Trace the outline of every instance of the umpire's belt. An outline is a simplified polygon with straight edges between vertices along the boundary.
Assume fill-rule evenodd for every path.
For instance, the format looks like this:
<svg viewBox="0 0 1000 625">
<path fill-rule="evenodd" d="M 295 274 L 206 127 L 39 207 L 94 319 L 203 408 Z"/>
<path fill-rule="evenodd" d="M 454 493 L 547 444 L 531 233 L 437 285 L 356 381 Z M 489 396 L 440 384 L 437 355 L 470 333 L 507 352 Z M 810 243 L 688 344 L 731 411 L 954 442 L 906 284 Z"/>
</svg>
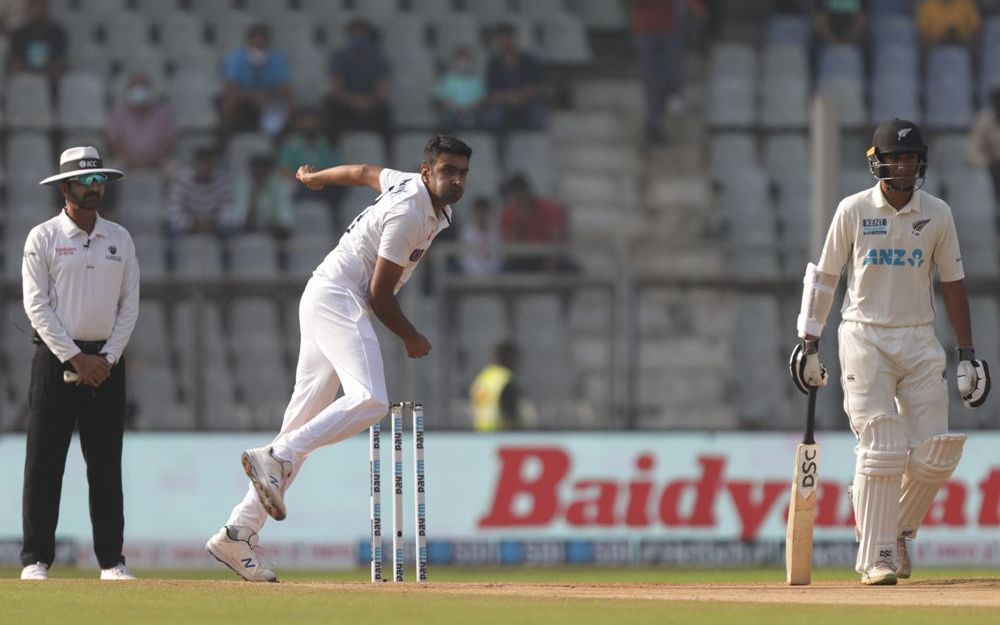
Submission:
<svg viewBox="0 0 1000 625">
<path fill-rule="evenodd" d="M 84 354 L 99 355 L 106 343 L 106 340 L 96 341 L 84 341 L 74 340 L 74 342 Z M 36 332 L 32 339 L 35 344 L 43 344 L 43 340 Z"/>
</svg>

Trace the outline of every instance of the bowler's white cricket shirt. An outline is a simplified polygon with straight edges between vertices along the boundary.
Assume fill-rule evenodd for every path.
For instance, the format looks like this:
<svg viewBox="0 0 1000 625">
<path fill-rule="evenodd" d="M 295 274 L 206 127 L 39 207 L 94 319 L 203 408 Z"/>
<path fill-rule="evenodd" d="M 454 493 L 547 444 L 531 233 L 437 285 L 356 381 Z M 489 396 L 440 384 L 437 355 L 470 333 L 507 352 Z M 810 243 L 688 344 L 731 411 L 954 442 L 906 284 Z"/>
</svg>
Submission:
<svg viewBox="0 0 1000 625">
<path fill-rule="evenodd" d="M 947 203 L 921 190 L 917 190 L 906 205 L 897 212 L 886 200 L 877 183 L 872 188 L 847 197 L 839 205 L 832 221 L 818 265 L 819 271 L 838 276 L 847 265 L 847 293 L 842 310 L 842 319 L 882 326 L 898 327 L 930 324 L 934 321 L 932 268 L 936 268 L 940 281 L 948 282 L 964 279 L 964 273 L 957 235 L 951 210 Z"/>
<path fill-rule="evenodd" d="M 400 172 L 386 168 L 380 172 L 379 181 L 382 192 L 371 205 L 362 211 L 348 227 L 337 245 L 317 268 L 314 275 L 324 278 L 337 285 L 352 289 L 365 302 L 377 259 L 379 255 L 404 268 L 400 278 L 394 289 L 395 293 L 405 284 L 439 232 L 447 228 L 451 215 L 451 206 L 446 206 L 444 211 L 448 219 L 439 219 L 435 213 L 430 196 L 419 174 Z"/>
<path fill-rule="evenodd" d="M 22 266 L 23 300 L 26 313 L 33 327 L 52 352 L 64 363 L 81 351 L 72 341 L 106 341 L 104 352 L 112 363 L 117 362 L 128 343 L 138 317 L 139 291 L 139 268 L 133 241 L 126 228 L 98 216 L 93 231 L 89 236 L 64 212 L 33 228 L 26 239 Z"/>
</svg>

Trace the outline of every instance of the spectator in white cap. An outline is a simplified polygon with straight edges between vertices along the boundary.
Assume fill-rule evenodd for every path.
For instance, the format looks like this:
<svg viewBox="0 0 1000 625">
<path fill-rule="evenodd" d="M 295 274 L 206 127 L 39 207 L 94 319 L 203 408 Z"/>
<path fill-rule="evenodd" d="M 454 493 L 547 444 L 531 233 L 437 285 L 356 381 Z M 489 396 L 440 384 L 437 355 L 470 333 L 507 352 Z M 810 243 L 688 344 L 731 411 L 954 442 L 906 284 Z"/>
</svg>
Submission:
<svg viewBox="0 0 1000 625">
<path fill-rule="evenodd" d="M 132 580 L 122 555 L 124 523 L 121 466 L 125 405 L 125 370 L 123 354 L 138 317 L 139 272 L 133 240 L 125 228 L 99 216 L 107 183 L 125 177 L 121 171 L 104 167 L 98 151 L 90 146 L 69 148 L 61 154 L 59 172 L 39 182 L 43 185 L 57 185 L 66 202 L 60 214 L 31 229 L 25 244 L 22 271 L 24 309 L 34 329 L 36 350 L 32 360 L 22 514 L 23 519 L 22 580 L 45 580 L 54 559 L 55 537 L 65 460 L 73 432 L 77 427 L 87 470 L 94 548 L 103 580 Z"/>
</svg>

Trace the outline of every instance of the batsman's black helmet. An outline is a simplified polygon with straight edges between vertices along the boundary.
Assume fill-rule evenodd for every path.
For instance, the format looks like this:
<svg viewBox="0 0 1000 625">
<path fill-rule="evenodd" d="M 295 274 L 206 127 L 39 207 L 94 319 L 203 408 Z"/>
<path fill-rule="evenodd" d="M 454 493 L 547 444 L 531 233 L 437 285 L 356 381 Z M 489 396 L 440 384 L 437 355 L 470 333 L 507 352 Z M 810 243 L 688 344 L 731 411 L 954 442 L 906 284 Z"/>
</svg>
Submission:
<svg viewBox="0 0 1000 625">
<path fill-rule="evenodd" d="M 874 134 L 871 147 L 867 150 L 867 157 L 872 175 L 879 180 L 890 181 L 890 185 L 899 190 L 912 190 L 919 188 L 916 184 L 919 180 L 921 186 L 926 175 L 928 147 L 924 142 L 921 130 L 915 123 L 898 118 L 881 123 L 876 130 Z M 903 179 L 892 175 L 891 169 L 882 157 L 894 154 L 918 154 L 918 171 L 913 186 L 906 188 L 899 188 L 891 181 Z"/>
</svg>

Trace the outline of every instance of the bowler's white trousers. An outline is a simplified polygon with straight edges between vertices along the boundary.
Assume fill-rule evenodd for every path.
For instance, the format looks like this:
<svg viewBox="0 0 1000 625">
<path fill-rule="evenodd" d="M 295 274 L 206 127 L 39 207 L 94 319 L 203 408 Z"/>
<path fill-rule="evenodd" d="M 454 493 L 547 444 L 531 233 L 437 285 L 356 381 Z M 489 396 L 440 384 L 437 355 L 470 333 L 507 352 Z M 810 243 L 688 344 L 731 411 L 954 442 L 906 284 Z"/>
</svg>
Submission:
<svg viewBox="0 0 1000 625">
<path fill-rule="evenodd" d="M 292 461 L 293 469 L 286 490 L 308 455 L 319 448 L 333 444 L 357 434 L 384 417 L 389 407 L 381 353 L 368 308 L 355 292 L 314 275 L 307 284 L 300 301 L 299 312 L 301 338 L 294 390 L 284 414 L 281 430 L 272 444 L 276 454 Z M 233 509 L 227 524 L 248 527 L 258 533 L 268 517 L 251 485 L 242 501 Z M 344 395 L 334 401 L 342 384 Z"/>
</svg>

